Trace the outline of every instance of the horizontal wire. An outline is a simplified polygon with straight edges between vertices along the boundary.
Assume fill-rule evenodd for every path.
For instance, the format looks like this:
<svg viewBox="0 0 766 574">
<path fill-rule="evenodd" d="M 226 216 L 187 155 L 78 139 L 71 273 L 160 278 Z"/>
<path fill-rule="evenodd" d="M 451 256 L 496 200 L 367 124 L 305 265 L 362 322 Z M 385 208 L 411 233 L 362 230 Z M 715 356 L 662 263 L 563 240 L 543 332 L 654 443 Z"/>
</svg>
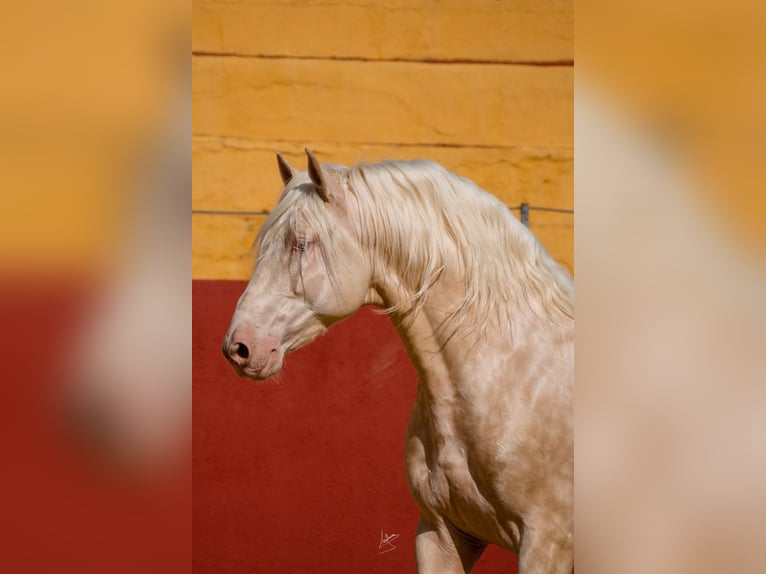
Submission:
<svg viewBox="0 0 766 574">
<path fill-rule="evenodd" d="M 192 215 L 234 215 L 257 216 L 268 216 L 271 212 L 268 210 L 248 211 L 244 210 L 222 210 L 200 209 L 192 209 Z M 531 211 L 538 211 L 575 214 L 573 209 L 538 206 L 529 205 L 528 208 Z M 512 206 L 508 206 L 509 209 L 513 211 L 521 211 L 523 203 L 522 205 Z"/>
<path fill-rule="evenodd" d="M 574 214 L 574 209 L 538 206 L 528 205 L 528 209 L 531 211 L 541 211 L 550 212 L 565 213 Z M 511 210 L 521 210 L 523 204 L 516 206 L 507 206 Z"/>
<path fill-rule="evenodd" d="M 206 215 L 241 215 L 256 216 L 261 215 L 266 216 L 270 214 L 269 210 L 250 211 L 230 210 L 204 210 L 192 209 L 192 214 L 195 215 L 199 214 Z"/>
</svg>

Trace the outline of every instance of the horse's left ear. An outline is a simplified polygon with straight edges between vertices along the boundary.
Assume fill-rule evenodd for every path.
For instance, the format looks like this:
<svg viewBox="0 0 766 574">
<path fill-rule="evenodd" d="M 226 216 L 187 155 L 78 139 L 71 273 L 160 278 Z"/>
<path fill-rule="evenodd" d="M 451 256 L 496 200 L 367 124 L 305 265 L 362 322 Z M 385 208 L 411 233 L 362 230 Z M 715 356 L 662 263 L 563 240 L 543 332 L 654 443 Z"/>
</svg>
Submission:
<svg viewBox="0 0 766 574">
<path fill-rule="evenodd" d="M 308 159 L 308 173 L 311 180 L 316 187 L 318 193 L 324 202 L 336 202 L 341 199 L 337 190 L 333 187 L 326 171 L 321 165 L 311 150 L 307 148 L 305 149 Z"/>
</svg>

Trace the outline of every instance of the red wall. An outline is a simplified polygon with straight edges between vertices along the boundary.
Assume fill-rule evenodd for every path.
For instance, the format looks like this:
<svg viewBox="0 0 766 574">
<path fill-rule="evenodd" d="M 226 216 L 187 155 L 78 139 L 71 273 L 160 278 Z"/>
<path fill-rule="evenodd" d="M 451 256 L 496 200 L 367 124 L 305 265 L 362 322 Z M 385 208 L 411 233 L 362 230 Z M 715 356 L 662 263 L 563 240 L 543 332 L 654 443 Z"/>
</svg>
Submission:
<svg viewBox="0 0 766 574">
<path fill-rule="evenodd" d="M 46 277 L 42 279 L 0 282 L 0 357 L 3 367 L 0 377 L 0 459 L 4 462 L 0 471 L 0 551 L 3 572 L 33 574 L 179 574 L 188 572 L 191 561 L 191 483 L 187 459 L 163 467 L 159 473 L 134 472 L 146 469 L 113 464 L 116 460 L 96 455 L 74 430 L 65 408 L 71 381 L 66 377 L 69 353 L 84 312 L 91 310 L 95 289 L 81 280 Z"/>
<path fill-rule="evenodd" d="M 279 379 L 256 382 L 238 378 L 223 357 L 219 348 L 244 282 L 193 281 L 193 561 L 195 573 L 360 573 L 415 572 L 414 539 L 419 514 L 408 492 L 404 468 L 404 444 L 408 415 L 415 396 L 416 376 L 390 320 L 365 308 L 307 347 L 289 356 Z M 516 572 L 515 556 L 491 547 L 474 570 L 480 574 Z M 381 554 L 380 533 L 400 535 L 393 542 L 395 549 Z"/>
</svg>

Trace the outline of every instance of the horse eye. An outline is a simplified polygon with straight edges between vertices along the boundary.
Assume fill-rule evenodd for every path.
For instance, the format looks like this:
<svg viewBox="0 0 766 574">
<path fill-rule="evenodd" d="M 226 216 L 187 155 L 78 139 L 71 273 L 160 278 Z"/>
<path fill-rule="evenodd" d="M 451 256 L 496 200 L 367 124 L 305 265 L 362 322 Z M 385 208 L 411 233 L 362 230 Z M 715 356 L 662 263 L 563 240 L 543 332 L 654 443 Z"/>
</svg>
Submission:
<svg viewBox="0 0 766 574">
<path fill-rule="evenodd" d="M 293 250 L 300 251 L 305 251 L 308 246 L 309 242 L 306 238 L 296 238 L 293 245 Z"/>
</svg>

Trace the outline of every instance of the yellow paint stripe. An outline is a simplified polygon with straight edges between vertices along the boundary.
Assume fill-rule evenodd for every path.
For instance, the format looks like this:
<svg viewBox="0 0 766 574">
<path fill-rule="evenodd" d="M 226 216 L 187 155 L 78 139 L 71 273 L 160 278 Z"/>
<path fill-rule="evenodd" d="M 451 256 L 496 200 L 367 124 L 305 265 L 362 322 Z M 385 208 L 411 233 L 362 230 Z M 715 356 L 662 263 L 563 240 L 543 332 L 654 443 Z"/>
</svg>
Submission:
<svg viewBox="0 0 766 574">
<path fill-rule="evenodd" d="M 265 219 L 265 216 L 248 216 L 192 215 L 192 279 L 248 279 L 252 270 L 254 257 L 250 249 L 258 230 Z"/>
<path fill-rule="evenodd" d="M 195 135 L 222 136 L 285 141 L 336 141 L 373 144 L 447 144 L 473 147 L 484 146 L 573 147 L 573 68 L 553 67 L 450 65 L 392 62 L 279 60 L 256 58 L 194 57 L 192 61 L 193 77 L 193 126 Z"/>
<path fill-rule="evenodd" d="M 538 149 L 532 148 L 474 148 L 460 147 L 353 145 L 326 143 L 267 142 L 232 138 L 194 137 L 193 142 L 193 208 L 204 210 L 232 210 L 255 211 L 272 209 L 282 187 L 274 154 L 278 150 L 296 168 L 305 169 L 306 161 L 304 147 L 309 146 L 322 161 L 350 165 L 363 161 L 378 161 L 382 159 L 430 159 L 443 165 L 448 169 L 473 181 L 509 205 L 517 205 L 523 202 L 550 207 L 573 208 L 573 150 L 569 148 Z"/>
<path fill-rule="evenodd" d="M 517 0 L 513 2 L 499 2 L 495 0 L 415 0 L 390 0 L 386 2 L 375 0 L 294 2 L 254 0 L 223 2 L 219 0 L 193 0 L 193 47 L 195 51 L 220 52 L 255 55 L 281 55 L 303 57 L 348 57 L 372 59 L 468 59 L 503 61 L 530 61 L 572 60 L 573 56 L 573 1 Z"/>
</svg>

